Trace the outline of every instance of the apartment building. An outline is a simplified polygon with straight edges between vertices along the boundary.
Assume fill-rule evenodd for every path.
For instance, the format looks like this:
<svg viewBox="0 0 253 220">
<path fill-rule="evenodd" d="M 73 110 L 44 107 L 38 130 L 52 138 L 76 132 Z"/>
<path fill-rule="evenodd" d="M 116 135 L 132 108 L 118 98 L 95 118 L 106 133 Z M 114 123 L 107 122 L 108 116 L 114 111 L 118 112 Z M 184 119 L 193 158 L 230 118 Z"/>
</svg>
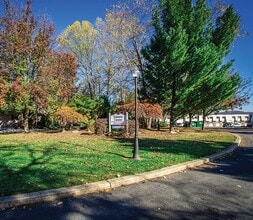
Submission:
<svg viewBox="0 0 253 220">
<path fill-rule="evenodd" d="M 212 114 L 207 117 L 206 118 L 207 125 L 216 126 L 222 126 L 226 123 L 237 124 L 237 125 L 246 126 L 251 123 L 253 123 L 253 112 L 234 111 L 227 111 L 225 112 L 221 112 L 216 114 Z"/>
<path fill-rule="evenodd" d="M 205 127 L 222 127 L 226 124 L 228 124 L 242 126 L 252 125 L 253 123 L 253 112 L 233 111 L 224 111 L 226 112 L 221 112 L 213 114 L 210 115 L 205 118 Z M 203 117 L 201 115 L 197 115 L 192 118 L 192 122 L 201 122 L 203 121 Z M 186 117 L 184 120 L 182 119 L 177 120 L 176 124 L 177 123 L 179 125 L 184 123 L 185 122 L 189 122 L 189 118 Z"/>
</svg>

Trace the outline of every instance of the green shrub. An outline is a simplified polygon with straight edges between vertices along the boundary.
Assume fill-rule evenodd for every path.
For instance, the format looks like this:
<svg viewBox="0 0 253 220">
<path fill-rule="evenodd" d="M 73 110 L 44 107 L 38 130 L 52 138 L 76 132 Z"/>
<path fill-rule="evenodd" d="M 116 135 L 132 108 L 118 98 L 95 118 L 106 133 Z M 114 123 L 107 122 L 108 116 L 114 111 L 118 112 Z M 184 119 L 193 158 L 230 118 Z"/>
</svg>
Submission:
<svg viewBox="0 0 253 220">
<path fill-rule="evenodd" d="M 168 123 L 164 121 L 160 121 L 159 123 L 161 128 L 168 128 Z"/>
</svg>

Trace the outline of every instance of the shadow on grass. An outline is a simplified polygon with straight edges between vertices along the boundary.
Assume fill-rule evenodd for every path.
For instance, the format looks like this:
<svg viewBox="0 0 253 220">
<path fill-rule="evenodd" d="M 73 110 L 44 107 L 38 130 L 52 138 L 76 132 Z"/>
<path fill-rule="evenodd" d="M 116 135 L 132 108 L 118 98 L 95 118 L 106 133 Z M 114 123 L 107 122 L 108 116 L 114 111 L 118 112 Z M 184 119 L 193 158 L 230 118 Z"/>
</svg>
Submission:
<svg viewBox="0 0 253 220">
<path fill-rule="evenodd" d="M 41 190 L 50 188 L 52 186 L 57 186 L 57 182 L 61 182 L 60 174 L 45 166 L 51 160 L 52 156 L 51 151 L 47 149 L 48 150 L 39 151 L 40 156 L 38 156 L 38 150 L 34 150 L 28 145 L 22 145 L 22 147 L 16 146 L 1 147 L 1 153 L 6 150 L 7 152 L 4 157 L 5 158 L 0 158 L 0 196 L 5 196 L 14 194 Z M 24 156 L 26 159 L 24 161 Z M 30 157 L 28 159 L 25 157 Z M 25 162 L 25 164 L 21 164 Z"/>
<path fill-rule="evenodd" d="M 161 140 L 153 138 L 140 138 L 139 141 L 139 150 L 143 152 L 152 152 L 168 154 L 172 154 L 179 155 L 186 154 L 190 156 L 192 158 L 199 158 L 222 150 L 226 147 L 230 146 L 230 144 L 226 142 L 208 141 L 203 141 L 181 140 Z M 134 138 L 114 138 L 114 142 L 115 141 L 119 142 L 122 147 L 134 147 Z M 124 155 L 117 154 L 120 156 L 125 157 Z M 110 152 L 113 154 L 115 153 Z"/>
<path fill-rule="evenodd" d="M 122 170 L 134 163 L 131 169 L 135 169 L 137 173 L 146 169 L 138 167 L 146 167 L 153 163 L 159 163 L 161 158 L 167 161 L 173 159 L 174 163 L 178 161 L 182 161 L 182 159 L 177 160 L 182 156 L 183 160 L 196 159 L 213 153 L 221 150 L 229 144 L 224 142 L 207 141 L 203 142 L 197 141 L 175 140 L 161 140 L 153 138 L 142 138 L 139 140 L 140 150 L 140 156 L 146 159 L 137 164 L 130 161 L 134 144 L 134 139 L 122 138 L 107 139 L 117 144 L 112 144 L 113 148 L 107 147 L 103 148 L 98 146 L 77 144 L 73 144 L 67 141 L 61 141 L 57 143 L 68 146 L 68 148 L 59 149 L 57 144 L 52 144 L 42 148 L 32 146 L 28 144 L 10 145 L 7 147 L 1 147 L 0 168 L 0 196 L 4 196 L 14 194 L 67 186 L 76 184 L 76 179 L 81 178 L 71 169 L 83 169 L 82 178 L 90 178 L 90 176 L 96 176 L 98 172 L 105 173 L 116 169 L 116 173 L 121 172 L 125 175 L 128 171 Z M 87 151 L 69 151 L 72 147 L 77 148 L 87 148 Z M 91 162 L 93 156 L 95 161 Z"/>
</svg>

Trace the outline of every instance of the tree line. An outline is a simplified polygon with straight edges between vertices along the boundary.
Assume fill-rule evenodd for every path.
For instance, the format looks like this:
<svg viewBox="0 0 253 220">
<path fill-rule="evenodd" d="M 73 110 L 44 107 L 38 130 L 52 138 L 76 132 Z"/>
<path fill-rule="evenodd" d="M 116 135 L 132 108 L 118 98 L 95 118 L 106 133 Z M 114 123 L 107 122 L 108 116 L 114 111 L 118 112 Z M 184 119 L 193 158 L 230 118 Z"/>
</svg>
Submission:
<svg viewBox="0 0 253 220">
<path fill-rule="evenodd" d="M 233 61 L 225 61 L 233 43 L 240 34 L 240 16 L 235 11 L 232 5 L 226 6 L 217 1 L 212 7 L 204 0 L 193 1 L 189 0 L 161 0 L 157 1 L 137 0 L 122 1 L 107 11 L 104 19 L 98 17 L 94 25 L 87 21 L 77 21 L 67 27 L 59 36 L 55 36 L 53 23 L 45 16 L 35 17 L 32 10 L 32 0 L 27 0 L 25 5 L 21 6 L 13 4 L 8 0 L 3 0 L 0 21 L 0 105 L 2 113 L 22 116 L 22 120 L 25 131 L 29 131 L 29 121 L 37 121 L 52 124 L 55 120 L 64 127 L 68 122 L 74 123 L 83 122 L 92 128 L 96 118 L 103 117 L 118 104 L 125 104 L 133 101 L 133 87 L 132 74 L 137 68 L 141 74 L 139 78 L 139 101 L 145 103 L 156 103 L 161 106 L 165 115 L 169 115 L 171 130 L 176 119 L 188 115 L 201 114 L 205 116 L 216 111 L 240 106 L 248 102 L 249 94 L 247 89 L 250 82 L 241 78 L 239 74 L 232 70 Z"/>
</svg>

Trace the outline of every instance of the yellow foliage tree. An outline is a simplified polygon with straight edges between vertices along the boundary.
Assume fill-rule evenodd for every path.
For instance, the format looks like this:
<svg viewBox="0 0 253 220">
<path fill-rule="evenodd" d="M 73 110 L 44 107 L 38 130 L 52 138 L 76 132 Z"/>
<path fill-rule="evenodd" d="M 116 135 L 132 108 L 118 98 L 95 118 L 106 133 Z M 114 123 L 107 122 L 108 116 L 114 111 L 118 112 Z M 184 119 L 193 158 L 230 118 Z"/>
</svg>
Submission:
<svg viewBox="0 0 253 220">
<path fill-rule="evenodd" d="M 72 25 L 68 26 L 58 38 L 58 41 L 61 47 L 73 53 L 76 57 L 79 65 L 79 69 L 82 74 L 84 78 L 85 87 L 86 91 L 90 96 L 92 98 L 96 98 L 98 91 L 98 78 L 96 72 L 97 72 L 96 68 L 97 62 L 95 62 L 96 53 L 95 46 L 96 39 L 97 35 L 97 30 L 93 28 L 91 24 L 87 21 L 78 22 L 80 21 L 75 21 Z"/>
</svg>

